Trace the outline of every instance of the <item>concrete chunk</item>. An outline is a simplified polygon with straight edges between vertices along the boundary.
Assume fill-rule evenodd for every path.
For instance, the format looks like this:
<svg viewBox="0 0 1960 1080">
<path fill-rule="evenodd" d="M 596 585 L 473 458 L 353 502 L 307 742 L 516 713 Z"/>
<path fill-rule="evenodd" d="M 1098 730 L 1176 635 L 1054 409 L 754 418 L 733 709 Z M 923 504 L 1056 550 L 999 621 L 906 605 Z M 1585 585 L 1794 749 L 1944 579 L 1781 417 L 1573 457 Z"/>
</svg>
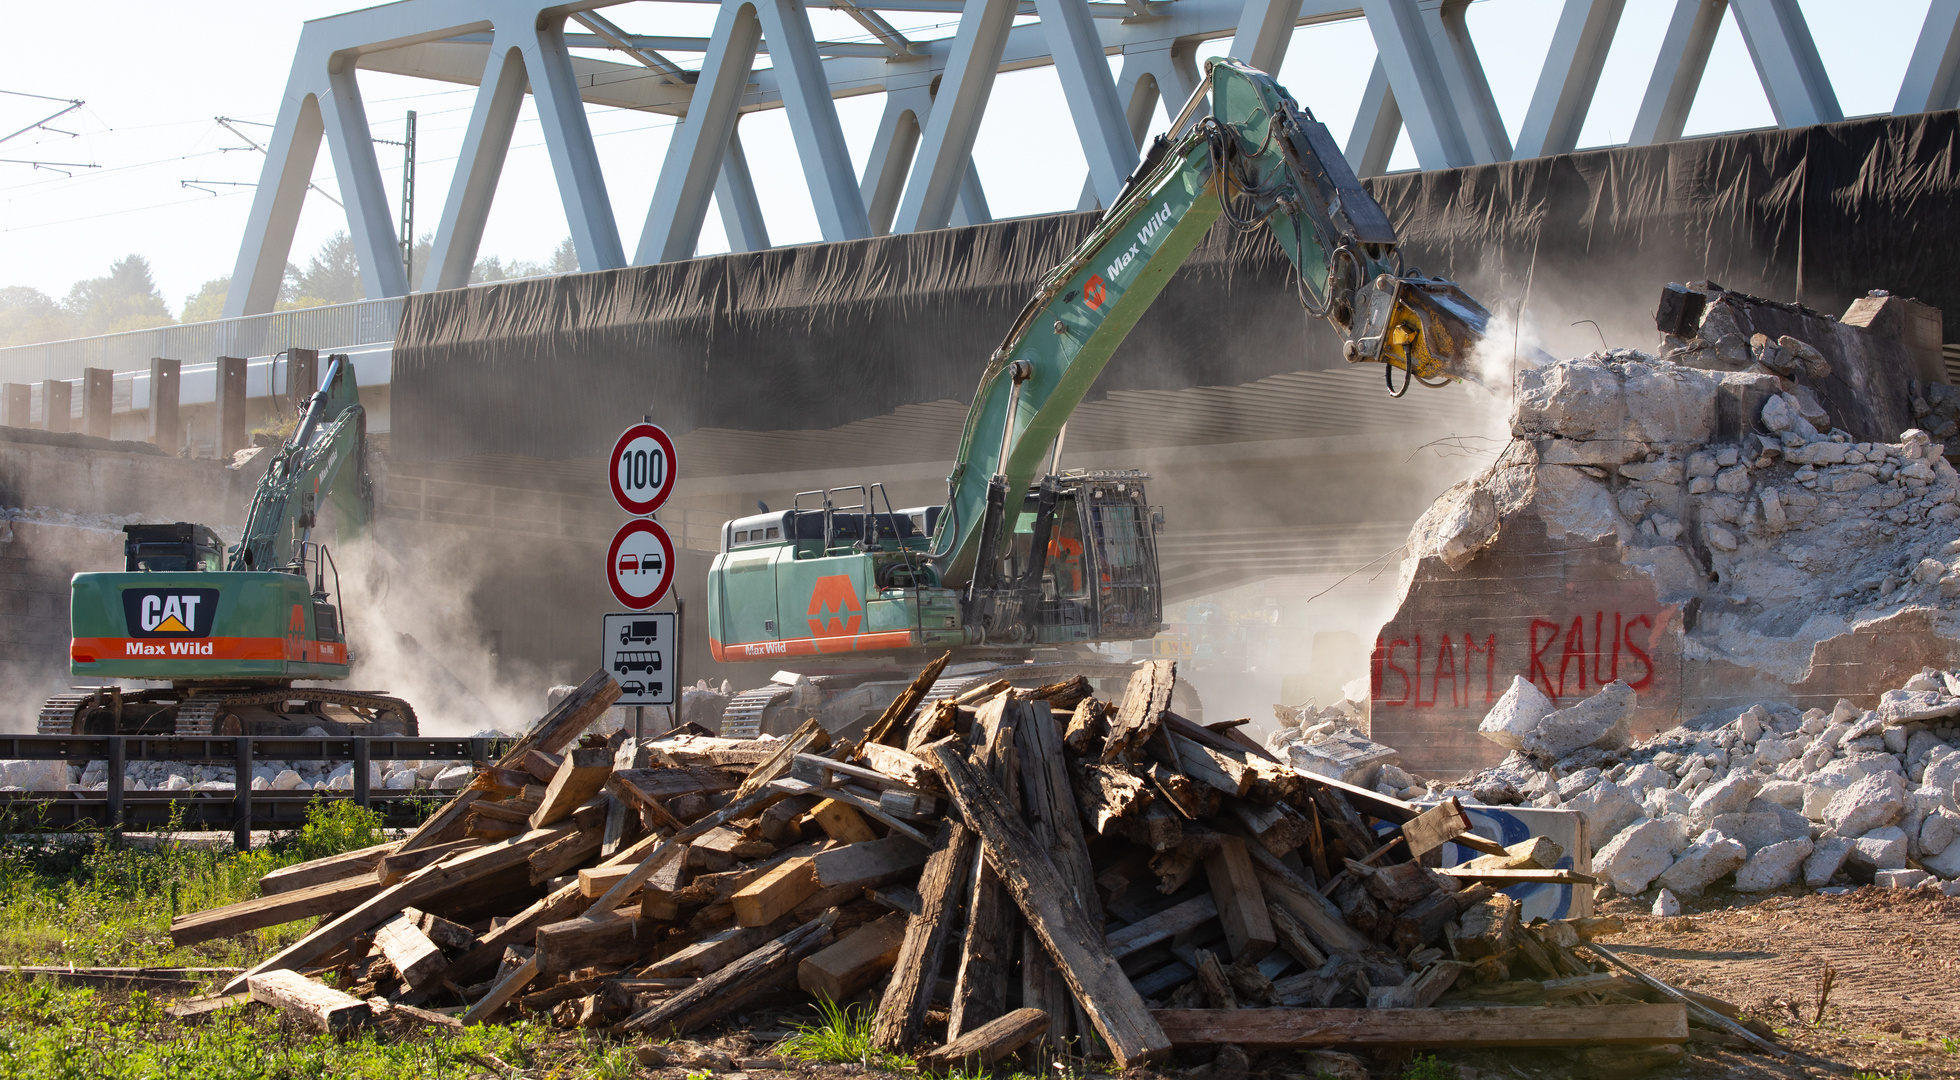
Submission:
<svg viewBox="0 0 1960 1080">
<path fill-rule="evenodd" d="M 1902 869 L 1906 867 L 1908 858 L 1908 839 L 1903 830 L 1896 826 L 1886 826 L 1872 831 L 1854 840 L 1846 861 L 1846 869 L 1856 877 L 1863 878 L 1877 871 Z"/>
<path fill-rule="evenodd" d="M 1810 856 L 1804 861 L 1803 880 L 1808 887 L 1817 888 L 1828 885 L 1842 867 L 1852 848 L 1853 842 L 1850 838 L 1832 836 L 1817 841 Z"/>
<path fill-rule="evenodd" d="M 1762 779 L 1750 772 L 1739 772 L 1711 785 L 1695 797 L 1690 807 L 1690 816 L 1699 824 L 1710 823 L 1715 817 L 1744 811 L 1762 788 Z"/>
<path fill-rule="evenodd" d="M 1798 876 L 1806 860 L 1814 850 L 1813 842 L 1806 836 L 1769 845 L 1753 853 L 1736 873 L 1736 890 L 1744 892 L 1766 892 L 1791 884 Z"/>
<path fill-rule="evenodd" d="M 1686 848 L 1685 822 L 1676 819 L 1644 819 L 1624 828 L 1593 856 L 1593 872 L 1623 895 L 1634 895 L 1645 891 L 1651 883 L 1674 863 L 1676 856 Z"/>
<path fill-rule="evenodd" d="M 1522 749 L 1546 760 L 1556 761 L 1586 747 L 1623 749 L 1631 743 L 1631 723 L 1636 703 L 1636 694 L 1623 680 L 1615 680 L 1592 697 L 1568 708 L 1556 710 L 1543 718 L 1524 739 Z"/>
<path fill-rule="evenodd" d="M 1904 786 L 1902 778 L 1893 773 L 1881 772 L 1864 777 L 1837 794 L 1825 810 L 1825 820 L 1839 836 L 1863 836 L 1872 830 L 1898 822 L 1904 813 Z"/>
<path fill-rule="evenodd" d="M 1486 714 L 1478 729 L 1480 735 L 1490 741 L 1511 750 L 1522 749 L 1525 737 L 1555 708 L 1550 699 L 1532 683 L 1519 676 L 1514 676 L 1511 685 Z"/>
<path fill-rule="evenodd" d="M 1747 851 L 1741 842 L 1713 830 L 1705 833 L 1678 858 L 1657 880 L 1666 887 L 1683 894 L 1698 895 L 1707 887 L 1742 866 L 1747 857 Z"/>
<path fill-rule="evenodd" d="M 1326 776 L 1359 786 L 1372 787 L 1382 765 L 1400 763 L 1400 753 L 1393 748 L 1374 742 L 1355 732 L 1343 730 L 1331 733 L 1311 744 L 1300 742 L 1290 744 L 1286 749 L 1292 765 L 1299 770 Z"/>
</svg>

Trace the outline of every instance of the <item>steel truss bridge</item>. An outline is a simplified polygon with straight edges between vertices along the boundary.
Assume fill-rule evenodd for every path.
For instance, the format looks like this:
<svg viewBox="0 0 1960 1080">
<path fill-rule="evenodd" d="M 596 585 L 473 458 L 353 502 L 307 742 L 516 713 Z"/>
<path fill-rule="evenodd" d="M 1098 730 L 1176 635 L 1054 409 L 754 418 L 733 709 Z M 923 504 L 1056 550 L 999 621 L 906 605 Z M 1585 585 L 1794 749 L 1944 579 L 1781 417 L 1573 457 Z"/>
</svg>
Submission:
<svg viewBox="0 0 1960 1080">
<path fill-rule="evenodd" d="M 532 94 L 582 272 L 692 258 L 712 198 L 736 251 L 770 246 L 737 126 L 745 112 L 786 108 L 803 176 L 825 242 L 989 220 L 971 155 L 996 75 L 1052 64 L 1088 166 L 1084 208 L 1109 200 L 1133 166 L 1154 110 L 1176 111 L 1198 84 L 1198 47 L 1229 38 L 1228 54 L 1276 71 L 1298 26 L 1364 18 L 1379 52 L 1346 153 L 1361 176 L 1380 174 L 1404 129 L 1424 170 L 1558 154 L 1575 150 L 1626 0 L 1565 0 L 1516 144 L 1499 114 L 1465 19 L 1470 0 L 717 0 L 708 38 L 627 32 L 608 15 L 628 16 L 624 0 L 539 5 L 538 0 L 404 0 L 306 23 L 293 62 L 225 305 L 227 318 L 272 311 L 322 139 L 330 152 L 369 300 L 405 295 L 410 289 L 355 72 L 365 69 L 479 87 L 420 289 L 451 289 L 467 284 L 525 92 Z M 1679 139 L 1723 18 L 1733 14 L 1779 127 L 1798 127 L 1844 119 L 1797 0 L 1676 0 L 1629 142 L 1647 144 Z M 680 117 L 631 254 L 611 208 L 584 107 L 590 104 Z M 1923 112 L 1960 105 L 1960 0 L 1934 0 L 1909 59 L 1894 113 Z M 834 104 L 838 97 L 886 95 L 874 145 L 861 175 L 849 157 Z M 958 16 L 951 37 L 912 41 L 885 16 L 904 11 Z M 809 8 L 828 8 L 857 22 L 865 40 L 819 41 Z M 643 6 L 628 21 L 659 17 Z"/>
</svg>

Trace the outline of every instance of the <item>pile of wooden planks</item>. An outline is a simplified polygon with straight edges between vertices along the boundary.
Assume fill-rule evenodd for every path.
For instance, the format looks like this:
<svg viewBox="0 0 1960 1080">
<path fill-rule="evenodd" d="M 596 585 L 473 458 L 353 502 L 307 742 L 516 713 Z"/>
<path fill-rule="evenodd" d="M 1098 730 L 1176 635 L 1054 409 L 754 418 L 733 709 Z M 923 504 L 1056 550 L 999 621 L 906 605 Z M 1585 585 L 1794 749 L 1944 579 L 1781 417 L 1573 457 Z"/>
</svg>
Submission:
<svg viewBox="0 0 1960 1080">
<path fill-rule="evenodd" d="M 321 1030 L 342 1031 L 382 1016 L 467 1025 L 526 1010 L 565 1024 L 665 1039 L 711 1024 L 764 997 L 875 1000 L 874 1042 L 944 1068 L 980 1069 L 1020 1052 L 1150 1062 L 1181 1046 L 1678 1044 L 1688 1037 L 1685 1005 L 1608 965 L 1583 943 L 1616 927 L 1610 919 L 1524 924 L 1504 885 L 1546 879 L 1559 854 L 1540 838 L 1508 850 L 1468 834 L 1468 817 L 1452 800 L 1427 809 L 1286 768 L 1227 723 L 1200 727 L 1173 711 L 1174 665 L 1145 661 L 1113 702 L 1098 699 L 1086 679 L 1019 689 L 1004 681 L 934 702 L 941 657 L 853 738 L 834 739 L 815 719 L 786 738 L 738 741 L 684 733 L 641 744 L 579 736 L 619 690 L 598 672 L 421 829 L 400 843 L 284 871 L 262 899 L 178 918 L 172 933 L 189 942 L 318 915 L 319 927 L 227 986 L 295 1012 Z M 1490 854 L 1468 869 L 1439 873 L 1433 853 L 1450 840 Z M 337 972 L 334 992 L 303 974 Z"/>
</svg>

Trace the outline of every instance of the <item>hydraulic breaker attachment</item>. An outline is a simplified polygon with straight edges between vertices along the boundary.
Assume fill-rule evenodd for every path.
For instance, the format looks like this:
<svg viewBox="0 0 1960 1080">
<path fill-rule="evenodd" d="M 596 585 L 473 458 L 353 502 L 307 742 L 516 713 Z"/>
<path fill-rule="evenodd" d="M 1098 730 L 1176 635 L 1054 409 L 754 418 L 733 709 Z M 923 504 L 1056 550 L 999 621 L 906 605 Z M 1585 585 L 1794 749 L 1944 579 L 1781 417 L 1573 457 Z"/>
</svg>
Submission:
<svg viewBox="0 0 1960 1080">
<path fill-rule="evenodd" d="M 1373 362 L 1388 365 L 1386 375 L 1391 390 L 1399 397 L 1413 379 L 1434 387 L 1453 379 L 1477 379 L 1470 356 L 1486 334 L 1491 314 L 1452 281 L 1415 275 L 1398 278 L 1384 273 L 1356 293 L 1354 332 L 1346 344 L 1347 359 L 1353 363 Z M 1395 390 L 1394 369 L 1403 370 L 1402 390 Z"/>
</svg>

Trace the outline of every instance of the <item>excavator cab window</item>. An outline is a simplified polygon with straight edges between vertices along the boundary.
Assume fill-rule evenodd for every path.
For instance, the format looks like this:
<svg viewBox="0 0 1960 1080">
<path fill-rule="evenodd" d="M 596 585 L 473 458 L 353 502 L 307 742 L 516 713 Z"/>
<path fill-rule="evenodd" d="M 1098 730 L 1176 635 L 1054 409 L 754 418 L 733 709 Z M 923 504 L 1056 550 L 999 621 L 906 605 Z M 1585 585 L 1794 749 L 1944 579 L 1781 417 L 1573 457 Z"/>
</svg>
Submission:
<svg viewBox="0 0 1960 1080">
<path fill-rule="evenodd" d="M 122 528 L 127 537 L 125 545 L 126 572 L 153 571 L 157 572 L 214 571 L 222 569 L 225 556 L 225 542 L 209 527 L 198 524 L 178 523 L 126 525 Z"/>
</svg>

